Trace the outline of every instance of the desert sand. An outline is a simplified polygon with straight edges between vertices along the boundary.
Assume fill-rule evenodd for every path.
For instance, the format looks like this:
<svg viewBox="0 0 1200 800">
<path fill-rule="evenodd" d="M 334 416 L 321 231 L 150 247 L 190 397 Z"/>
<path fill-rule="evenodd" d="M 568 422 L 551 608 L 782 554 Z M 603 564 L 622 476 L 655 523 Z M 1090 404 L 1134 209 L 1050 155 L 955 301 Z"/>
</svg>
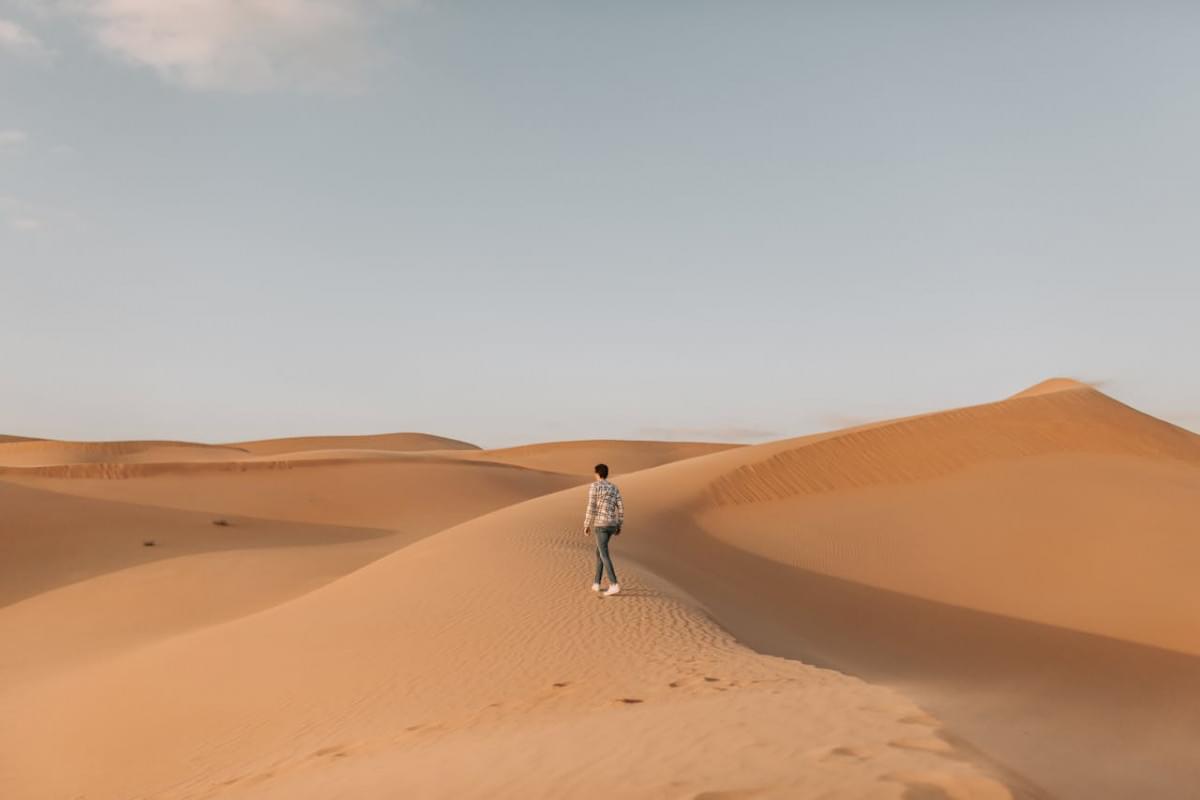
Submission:
<svg viewBox="0 0 1200 800">
<path fill-rule="evenodd" d="M 1199 784 L 1200 596 L 1193 574 L 1200 559 L 1200 436 L 1138 412 L 1085 385 L 1057 378 L 998 402 L 753 446 L 704 443 L 579 441 L 490 450 L 433 435 L 321 436 L 212 445 L 183 442 L 84 443 L 0 436 L 0 797 L 21 799 L 521 797 L 788 798 L 1189 798 Z M 624 494 L 629 522 L 613 546 L 624 593 L 600 600 L 589 589 L 594 556 L 580 525 L 592 463 L 604 460 Z"/>
</svg>

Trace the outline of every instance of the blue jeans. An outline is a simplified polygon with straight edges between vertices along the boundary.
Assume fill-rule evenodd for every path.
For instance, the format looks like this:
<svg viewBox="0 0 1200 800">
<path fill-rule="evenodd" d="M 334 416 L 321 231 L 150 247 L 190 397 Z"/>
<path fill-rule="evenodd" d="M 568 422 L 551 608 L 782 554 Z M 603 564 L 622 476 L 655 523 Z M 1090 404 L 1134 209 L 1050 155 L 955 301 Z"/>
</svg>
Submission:
<svg viewBox="0 0 1200 800">
<path fill-rule="evenodd" d="M 614 532 L 618 530 L 618 526 L 599 526 L 593 528 L 597 544 L 596 553 L 597 557 L 594 583 L 599 584 L 606 568 L 610 584 L 615 584 L 619 582 L 609 553 L 609 541 Z"/>
</svg>

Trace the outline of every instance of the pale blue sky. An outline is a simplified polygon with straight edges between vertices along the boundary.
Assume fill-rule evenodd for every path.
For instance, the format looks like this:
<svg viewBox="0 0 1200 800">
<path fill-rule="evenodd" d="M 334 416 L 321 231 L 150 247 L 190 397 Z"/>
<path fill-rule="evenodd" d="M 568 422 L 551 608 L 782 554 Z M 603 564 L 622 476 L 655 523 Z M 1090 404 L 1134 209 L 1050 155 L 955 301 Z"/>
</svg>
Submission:
<svg viewBox="0 0 1200 800">
<path fill-rule="evenodd" d="M 73 438 L 163 437 L 217 440 L 294 434 L 424 430 L 492 445 L 577 437 L 771 438 L 998 398 L 1053 374 L 1075 375 L 1148 412 L 1200 429 L 1200 375 L 1191 359 L 1200 339 L 1200 4 L 1189 2 L 419 2 L 395 0 L 0 0 L 0 335 L 4 344 L 0 432 Z"/>
</svg>

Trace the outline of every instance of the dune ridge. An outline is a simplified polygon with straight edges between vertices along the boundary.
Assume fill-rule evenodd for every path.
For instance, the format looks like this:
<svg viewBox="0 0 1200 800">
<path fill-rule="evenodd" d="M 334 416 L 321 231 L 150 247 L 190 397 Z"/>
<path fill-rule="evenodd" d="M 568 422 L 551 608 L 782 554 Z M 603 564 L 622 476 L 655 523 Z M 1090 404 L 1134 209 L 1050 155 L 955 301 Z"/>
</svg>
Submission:
<svg viewBox="0 0 1200 800">
<path fill-rule="evenodd" d="M 231 461 L 258 458 L 287 460 L 289 455 L 300 456 L 311 451 L 374 451 L 400 454 L 433 451 L 452 452 L 478 450 L 477 446 L 457 440 L 423 433 L 392 433 L 371 435 L 294 437 L 258 440 L 228 444 L 213 444 L 168 440 L 71 441 L 8 436 L 0 437 L 0 467 L 60 467 L 84 464 L 178 464 Z"/>
<path fill-rule="evenodd" d="M 1039 382 L 1012 395 L 1009 399 L 1033 396 L 1071 390 L 1096 388 L 1089 384 L 1070 377 L 1052 377 Z"/>
<path fill-rule="evenodd" d="M 589 477 L 596 462 L 611 462 L 619 465 L 622 473 L 630 473 L 665 464 L 744 446 L 735 444 L 641 440 L 579 440 L 573 441 L 542 443 L 495 449 L 488 449 L 459 454 L 463 458 L 484 460 Z"/>
<path fill-rule="evenodd" d="M 397 433 L 330 436 L 300 436 L 238 442 L 223 446 L 242 450 L 257 455 L 266 455 L 301 452 L 306 450 L 347 449 L 391 450 L 409 452 L 427 450 L 478 450 L 478 446 L 462 441 L 426 433 L 401 432 Z"/>
<path fill-rule="evenodd" d="M 9 467 L 109 463 L 137 463 L 141 462 L 223 460 L 247 455 L 247 451 L 225 446 L 173 441 L 151 441 L 76 442 L 39 439 L 24 440 L 0 443 L 0 466 Z"/>
<path fill-rule="evenodd" d="M 822 437 L 818 442 L 800 442 L 798 447 L 776 452 L 766 461 L 747 464 L 713 482 L 707 493 L 708 501 L 717 506 L 746 504 L 883 484 L 907 483 L 940 477 L 981 462 L 1065 452 L 1132 455 L 1173 458 L 1189 464 L 1200 464 L 1200 436 L 1137 411 L 1087 387 L 1069 387 L 1030 394 L 1021 393 L 1008 400 L 918 417 Z"/>
<path fill-rule="evenodd" d="M 139 462 L 105 461 L 27 466 L 0 466 L 0 475 L 13 478 L 32 477 L 74 479 L 127 480 L 177 474 L 245 473 L 298 470 L 376 462 L 382 460 L 393 460 L 430 465 L 477 463 L 501 469 L 528 469 L 533 472 L 543 472 L 508 463 L 481 459 L 468 460 L 423 452 L 410 454 L 381 451 L 362 453 L 345 450 L 337 451 L 306 451 L 258 456 L 231 460 Z"/>
<path fill-rule="evenodd" d="M 34 441 L 34 437 L 25 437 L 21 436 L 0 434 L 0 444 L 6 443 L 21 442 Z"/>
</svg>

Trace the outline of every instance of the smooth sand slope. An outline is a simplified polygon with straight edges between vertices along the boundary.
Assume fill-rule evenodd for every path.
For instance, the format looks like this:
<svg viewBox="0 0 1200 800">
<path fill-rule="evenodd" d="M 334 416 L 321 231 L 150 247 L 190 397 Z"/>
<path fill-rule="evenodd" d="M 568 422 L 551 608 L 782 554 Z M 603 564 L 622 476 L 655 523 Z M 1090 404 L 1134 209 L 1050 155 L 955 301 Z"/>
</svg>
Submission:
<svg viewBox="0 0 1200 800">
<path fill-rule="evenodd" d="M 3 763 L 0 784 L 23 797 L 447 797 L 586 796 L 597 792 L 638 797 L 901 797 L 937 786 L 949 797 L 1008 798 L 999 777 L 938 735 L 937 723 L 899 695 L 851 678 L 755 653 L 736 643 L 696 609 L 630 568 L 625 596 L 600 601 L 586 590 L 588 545 L 577 530 L 582 488 L 516 505 L 432 536 L 286 603 L 227 622 L 181 633 L 31 680 L 0 695 L 0 742 L 12 759 Z"/>
<path fill-rule="evenodd" d="M 149 476 L 131 477 L 119 471 L 129 465 L 82 465 L 86 469 L 122 478 L 39 479 L 43 468 L 9 470 L 9 477 L 37 488 L 1 481 L 0 569 L 0 684 L 82 658 L 92 659 L 118 648 L 268 607 L 334 579 L 451 524 L 580 482 L 565 476 L 490 464 L 446 464 L 438 462 L 415 470 L 411 465 L 309 464 L 295 470 L 207 464 L 197 473 L 194 465 L 133 465 L 134 470 L 152 469 Z"/>
<path fill-rule="evenodd" d="M 68 496 L 0 481 L 0 507 L 4 508 L 0 529 L 0 607 L 58 587 L 149 562 L 206 552 L 263 547 L 319 545 L 368 539 L 386 535 L 391 531 L 343 526 L 316 526 L 209 513 L 187 512 Z"/>
</svg>

